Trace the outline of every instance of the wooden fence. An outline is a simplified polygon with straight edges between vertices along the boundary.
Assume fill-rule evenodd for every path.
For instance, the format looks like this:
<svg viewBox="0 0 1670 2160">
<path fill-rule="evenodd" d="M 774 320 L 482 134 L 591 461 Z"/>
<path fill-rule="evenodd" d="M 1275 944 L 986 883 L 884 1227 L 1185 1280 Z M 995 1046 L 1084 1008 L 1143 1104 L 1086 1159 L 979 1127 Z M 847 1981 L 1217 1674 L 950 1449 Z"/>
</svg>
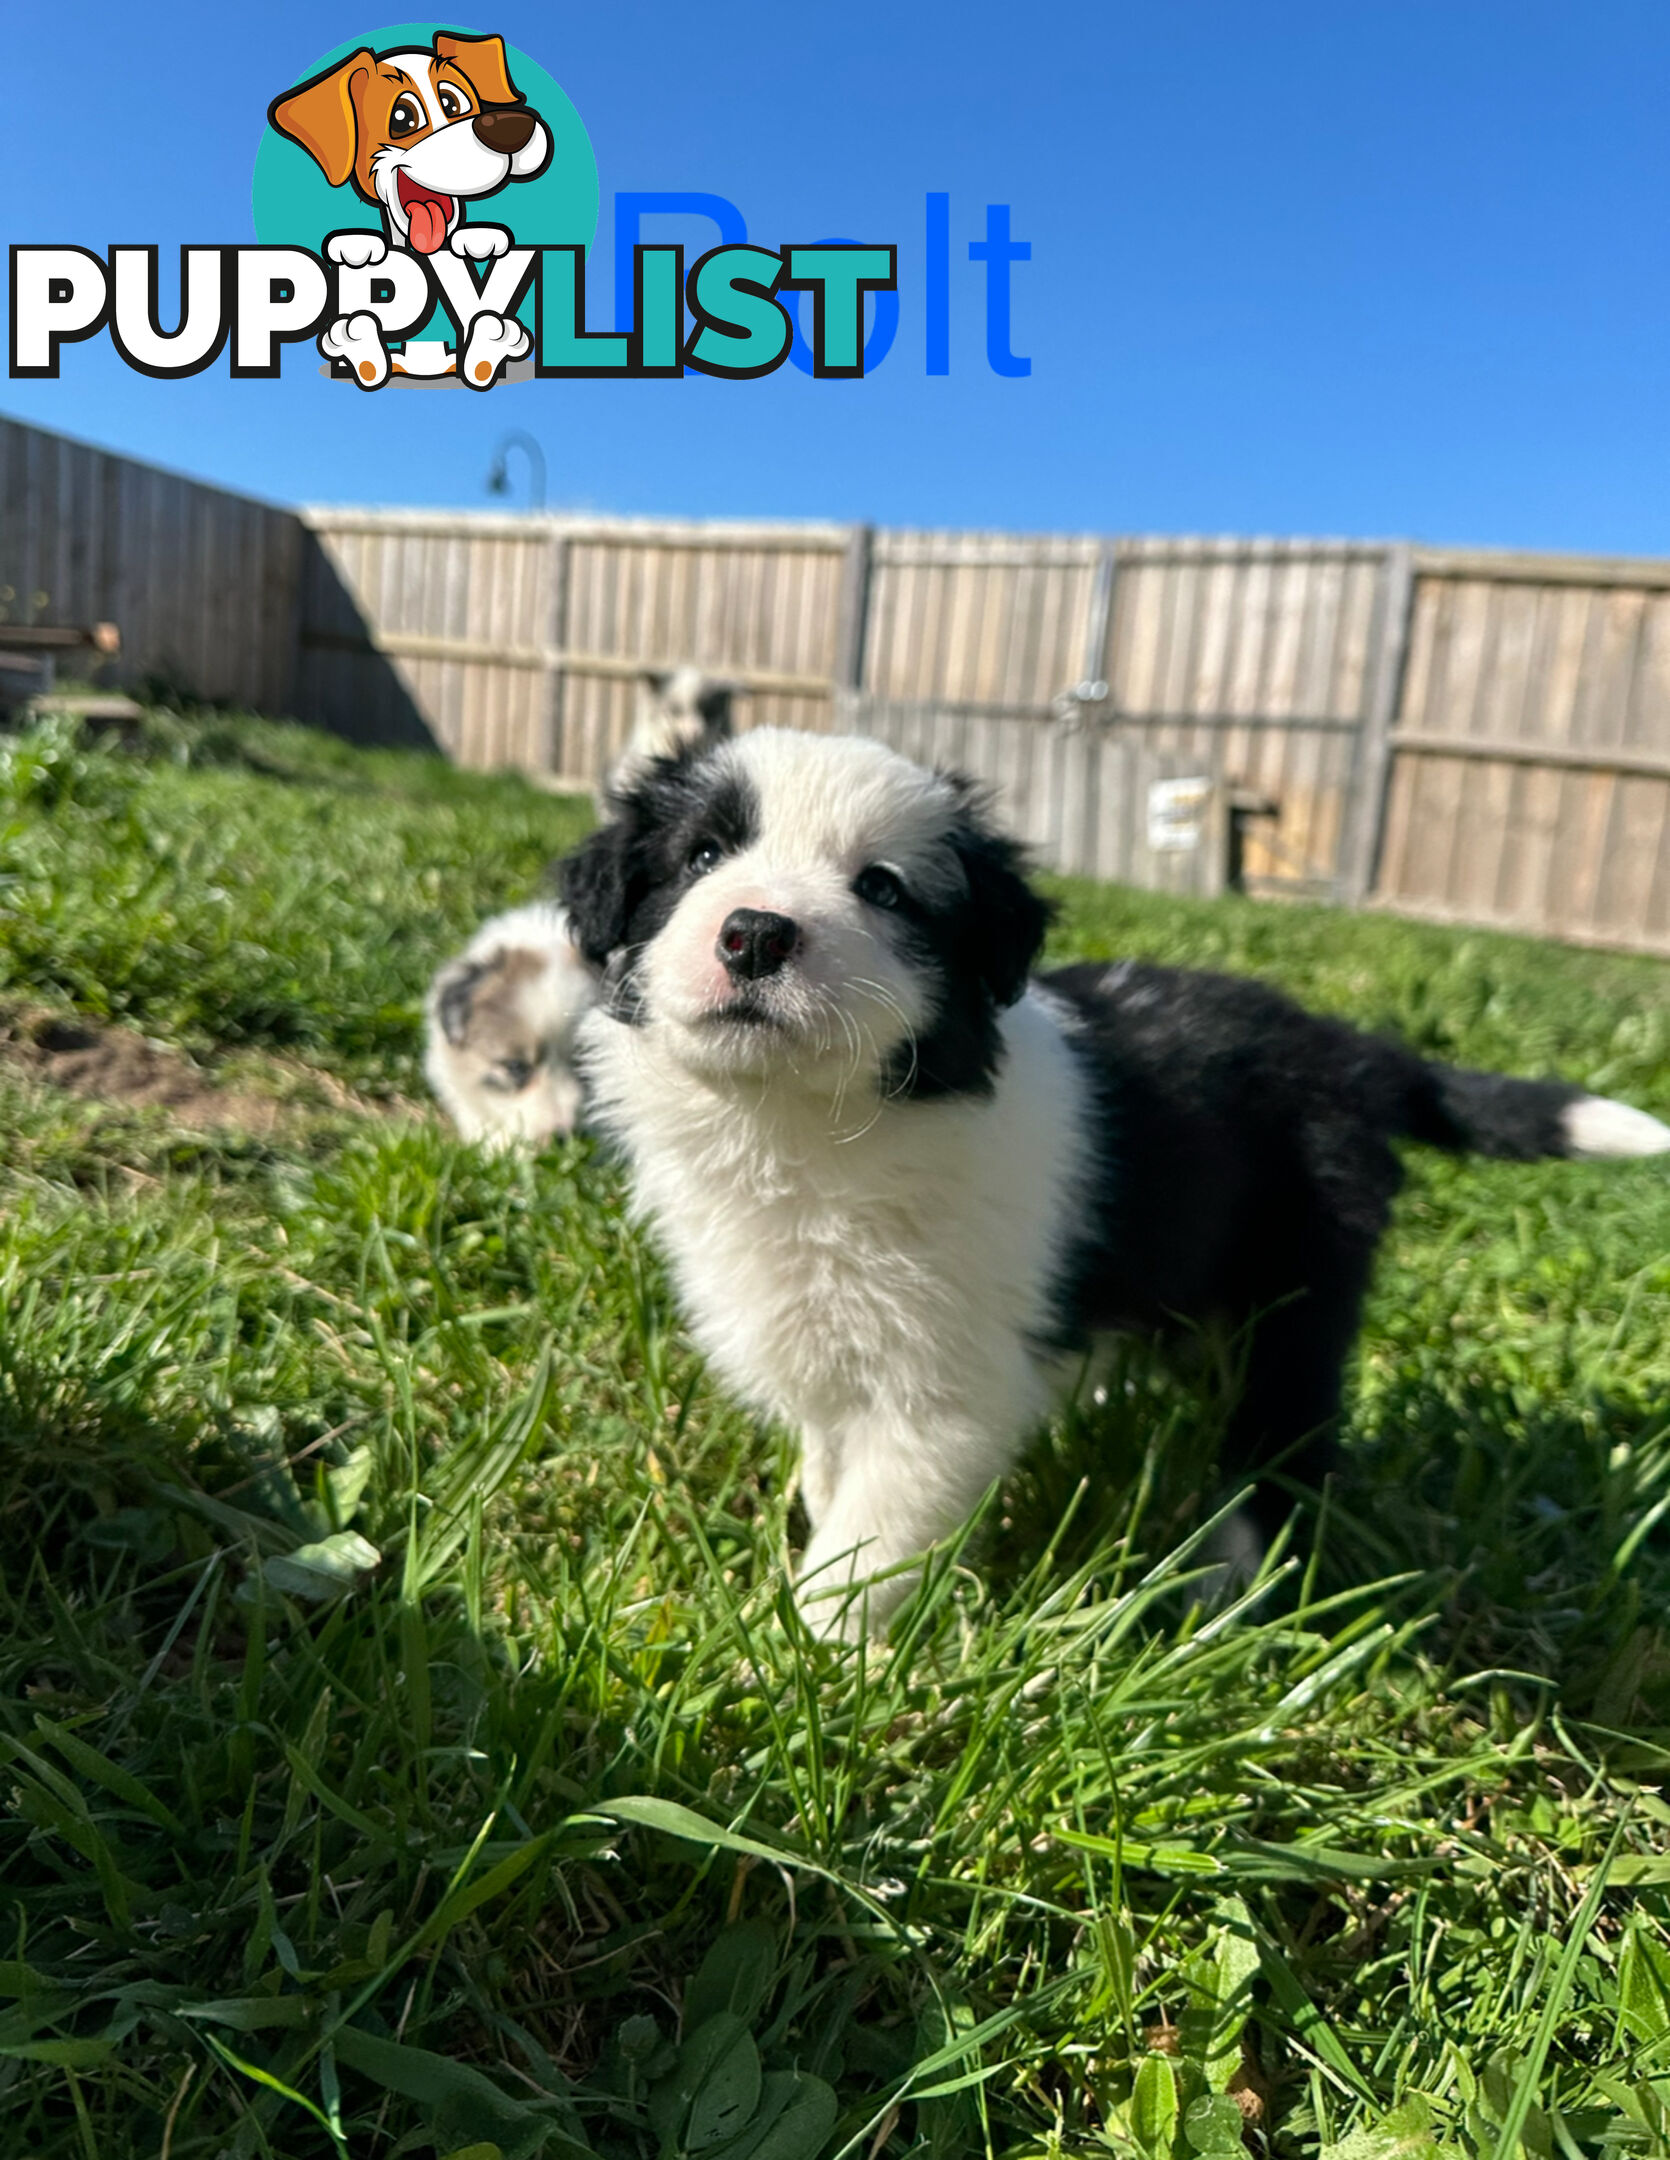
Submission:
<svg viewBox="0 0 1670 2160">
<path fill-rule="evenodd" d="M 1485 923 L 1583 942 L 1670 953 L 1670 564 L 1423 552 L 1416 557 L 1414 596 L 1373 898 L 1377 904 L 1446 921 Z"/>
<path fill-rule="evenodd" d="M 1362 747 L 1388 712 L 1405 551 L 1340 543 L 1208 541 L 1031 542 L 900 535 L 879 551 L 877 633 L 848 711 L 851 724 L 873 728 L 914 755 L 965 765 L 996 781 L 1015 825 L 1057 865 L 1100 876 L 1209 891 L 1230 865 L 1221 847 L 1151 845 L 1150 791 L 1198 778 L 1242 824 L 1236 874 L 1251 889 L 1359 897 L 1373 824 L 1355 807 L 1366 783 Z"/>
<path fill-rule="evenodd" d="M 733 525 L 369 511 L 312 511 L 303 517 L 314 544 L 302 597 L 297 702 L 302 715 L 352 734 L 386 737 L 419 715 L 438 746 L 466 766 L 516 766 L 588 786 L 617 756 L 632 723 L 634 681 L 646 663 L 694 661 L 748 687 L 748 721 L 828 727 L 831 717 L 851 535 L 842 527 Z"/>
<path fill-rule="evenodd" d="M 1100 538 L 443 512 L 278 509 L 0 420 L 0 622 L 117 620 L 125 638 L 115 677 L 296 714 L 361 739 L 430 742 L 466 766 L 515 768 L 590 787 L 624 742 L 639 670 L 693 660 L 741 686 L 743 722 L 863 729 L 991 781 L 1009 818 L 1054 865 L 1181 890 L 1211 891 L 1227 874 L 1253 891 L 1315 897 L 1670 954 L 1670 564 L 1471 553 L 1375 543 Z"/>
<path fill-rule="evenodd" d="M 876 731 L 915 755 L 969 767 L 997 785 L 1007 817 L 1061 868 L 1208 889 L 1220 852 L 1147 846 L 1150 786 L 1201 778 L 1246 818 L 1240 871 L 1253 889 L 1360 895 L 1374 821 L 1358 810 L 1365 735 L 1385 730 L 1390 651 L 1401 628 L 1404 551 L 1348 544 L 1143 541 L 858 529 L 323 510 L 303 514 L 317 545 L 303 598 L 298 702 L 305 715 L 349 732 L 384 735 L 419 713 L 441 748 L 467 765 L 513 764 L 588 786 L 609 766 L 631 725 L 633 680 L 643 665 L 694 659 L 745 688 L 745 720 Z"/>
<path fill-rule="evenodd" d="M 0 419 L 0 646 L 6 621 L 75 624 L 114 621 L 123 633 L 123 653 L 107 668 L 108 679 L 133 687 L 157 682 L 183 688 L 202 698 L 236 700 L 271 712 L 293 705 L 298 579 L 310 539 L 296 514 L 32 427 Z"/>
</svg>

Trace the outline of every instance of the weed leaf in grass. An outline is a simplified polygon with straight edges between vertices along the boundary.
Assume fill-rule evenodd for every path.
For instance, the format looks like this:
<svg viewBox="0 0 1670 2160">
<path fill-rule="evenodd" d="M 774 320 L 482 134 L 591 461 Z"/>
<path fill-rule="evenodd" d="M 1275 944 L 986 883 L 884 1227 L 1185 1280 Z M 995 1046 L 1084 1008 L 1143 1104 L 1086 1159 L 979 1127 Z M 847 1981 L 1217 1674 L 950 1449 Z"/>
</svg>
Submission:
<svg viewBox="0 0 1670 2160">
<path fill-rule="evenodd" d="M 1618 2014 L 1621 2027 L 1643 2050 L 1642 2068 L 1670 2075 L 1670 1950 L 1649 1923 L 1636 1916 L 1629 1922 L 1618 1964 Z"/>
<path fill-rule="evenodd" d="M 323 1540 L 298 1546 L 292 1553 L 268 1555 L 262 1566 L 266 1581 L 275 1591 L 311 1602 L 329 1603 L 358 1587 L 381 1563 L 382 1553 L 356 1531 L 340 1531 Z"/>
<path fill-rule="evenodd" d="M 530 2160 L 539 2153 L 557 2160 L 589 2160 L 591 2147 L 571 2134 L 551 2116 L 510 2097 L 482 2072 L 435 2052 L 385 2039 L 355 2027 L 343 2026 L 332 2037 L 338 2059 L 382 2089 L 422 2102 L 439 2149 L 450 2150 L 462 2140 L 496 2142 L 505 2160 Z"/>
<path fill-rule="evenodd" d="M 836 2092 L 819 2077 L 800 2071 L 772 2071 L 763 2080 L 759 2102 L 747 2127 L 736 2137 L 719 2146 L 708 2148 L 703 2160 L 820 2160 L 840 2113 Z"/>
<path fill-rule="evenodd" d="M 1205 2160 L 1239 2160 L 1245 2149 L 1243 2140 L 1244 2118 L 1235 2100 L 1220 2092 L 1201 2094 L 1186 2109 L 1183 2120 L 1184 2138 L 1189 2151 Z"/>
<path fill-rule="evenodd" d="M 1320 2160 L 1422 2160 L 1436 2150 L 1432 2134 L 1432 2110 L 1424 2100 L 1411 2100 L 1357 2127 L 1335 2142 L 1322 2144 Z"/>
<path fill-rule="evenodd" d="M 1134 2082 L 1128 2116 L 1130 2131 L 1143 2160 L 1171 2160 L 1181 2111 L 1177 2071 L 1171 2056 L 1151 2051 L 1141 2062 Z"/>
<path fill-rule="evenodd" d="M 1205 1946 L 1185 1960 L 1179 1971 L 1189 1998 L 1178 2019 L 1180 2052 L 1199 2071 L 1210 2095 L 1219 2095 L 1242 2064 L 1242 2036 L 1252 2005 L 1252 1984 L 1260 1965 L 1258 1938 L 1246 1906 L 1239 1898 L 1225 1898 L 1213 1908 L 1213 1929 Z"/>
<path fill-rule="evenodd" d="M 718 2013 L 729 2012 L 752 2026 L 771 1989 L 777 1970 L 776 1931 L 764 1921 L 738 1921 L 721 1931 L 685 1992 L 684 2015 L 687 2028 L 693 2030 Z"/>
<path fill-rule="evenodd" d="M 652 2128 L 677 2150 L 697 2153 L 735 2137 L 749 2122 L 760 2098 L 763 2074 L 757 2046 L 743 2019 L 730 2011 L 718 2011 L 696 2026 L 685 2038 L 674 2068 L 651 2092 L 648 2114 Z"/>
</svg>

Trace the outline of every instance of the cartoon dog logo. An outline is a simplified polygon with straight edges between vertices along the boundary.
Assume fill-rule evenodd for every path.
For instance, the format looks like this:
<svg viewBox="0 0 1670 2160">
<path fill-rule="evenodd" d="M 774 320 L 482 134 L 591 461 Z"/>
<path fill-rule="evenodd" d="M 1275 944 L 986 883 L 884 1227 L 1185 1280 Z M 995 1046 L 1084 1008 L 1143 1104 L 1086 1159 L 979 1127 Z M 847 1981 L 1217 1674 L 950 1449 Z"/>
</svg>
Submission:
<svg viewBox="0 0 1670 2160">
<path fill-rule="evenodd" d="M 267 115 L 273 127 L 308 152 L 333 187 L 347 186 L 383 212 L 384 236 L 361 230 L 330 234 L 324 249 L 334 262 L 360 269 L 384 262 L 391 248 L 431 257 L 444 249 L 465 260 L 490 261 L 510 248 L 512 236 L 504 226 L 466 223 L 464 206 L 543 172 L 553 155 L 550 131 L 511 81 L 502 37 L 437 33 L 430 49 L 360 50 L 272 101 Z M 390 374 L 436 377 L 457 373 L 473 387 L 487 387 L 504 365 L 530 350 L 530 334 L 514 317 L 479 312 L 469 326 L 462 368 L 442 344 L 413 340 L 392 360 L 376 315 L 363 310 L 330 323 L 319 339 L 320 350 L 367 389 L 378 387 Z"/>
</svg>

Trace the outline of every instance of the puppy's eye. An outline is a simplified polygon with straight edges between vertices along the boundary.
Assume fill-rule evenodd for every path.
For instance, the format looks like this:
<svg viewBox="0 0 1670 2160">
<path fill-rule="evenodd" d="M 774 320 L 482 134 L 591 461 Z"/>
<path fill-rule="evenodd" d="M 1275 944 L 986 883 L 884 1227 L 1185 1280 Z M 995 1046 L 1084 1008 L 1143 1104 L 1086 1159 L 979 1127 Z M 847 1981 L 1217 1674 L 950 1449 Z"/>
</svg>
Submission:
<svg viewBox="0 0 1670 2160">
<path fill-rule="evenodd" d="M 417 132 L 425 125 L 425 115 L 420 103 L 412 96 L 406 93 L 397 100 L 390 114 L 389 131 L 392 138 L 398 139 Z"/>
<path fill-rule="evenodd" d="M 905 886 L 896 873 L 883 865 L 877 864 L 866 867 L 854 881 L 853 889 L 857 896 L 871 906 L 885 910 L 897 909 L 905 897 Z"/>
<path fill-rule="evenodd" d="M 695 845 L 687 859 L 688 868 L 697 875 L 705 875 L 717 867 L 723 859 L 723 849 L 713 840 L 705 840 Z"/>
<path fill-rule="evenodd" d="M 519 1056 L 508 1056 L 499 1061 L 497 1071 L 507 1091 L 518 1092 L 526 1086 L 532 1077 L 534 1069 L 533 1061 Z"/>
<path fill-rule="evenodd" d="M 463 92 L 451 83 L 443 82 L 438 88 L 437 94 L 438 102 L 443 113 L 449 119 L 455 119 L 470 110 L 469 101 Z"/>
</svg>

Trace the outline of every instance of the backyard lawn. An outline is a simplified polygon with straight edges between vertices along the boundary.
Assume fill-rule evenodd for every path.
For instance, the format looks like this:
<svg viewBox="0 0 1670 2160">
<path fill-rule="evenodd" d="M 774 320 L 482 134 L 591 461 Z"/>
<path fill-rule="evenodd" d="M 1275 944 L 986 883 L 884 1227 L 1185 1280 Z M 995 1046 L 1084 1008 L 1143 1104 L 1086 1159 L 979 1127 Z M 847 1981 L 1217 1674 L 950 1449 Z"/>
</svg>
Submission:
<svg viewBox="0 0 1670 2160">
<path fill-rule="evenodd" d="M 252 719 L 155 715 L 142 752 L 89 750 L 60 727 L 0 740 L 0 2151 L 10 2160 L 446 2154 L 457 2160 L 886 2160 L 1100 2154 L 1418 2160 L 1432 2142 L 1499 2160 L 1670 2152 L 1670 1175 L 1663 1164 L 1483 1166 L 1416 1153 L 1361 1344 L 1346 1475 L 1260 1585 L 1223 1611 L 1198 1597 L 1216 1399 L 1133 1348 L 1107 1395 L 1063 1418 L 927 1579 L 884 1652 L 820 1650 L 792 1617 L 793 1448 L 714 1393 L 592 1143 L 492 1160 L 448 1137 L 422 1097 L 419 1005 L 429 973 L 485 913 L 531 895 L 590 810 L 527 787 Z M 1064 881 L 1055 957 L 1140 954 L 1251 971 L 1444 1058 L 1568 1078 L 1670 1112 L 1670 966 L 1243 899 L 1191 904 Z"/>
</svg>

